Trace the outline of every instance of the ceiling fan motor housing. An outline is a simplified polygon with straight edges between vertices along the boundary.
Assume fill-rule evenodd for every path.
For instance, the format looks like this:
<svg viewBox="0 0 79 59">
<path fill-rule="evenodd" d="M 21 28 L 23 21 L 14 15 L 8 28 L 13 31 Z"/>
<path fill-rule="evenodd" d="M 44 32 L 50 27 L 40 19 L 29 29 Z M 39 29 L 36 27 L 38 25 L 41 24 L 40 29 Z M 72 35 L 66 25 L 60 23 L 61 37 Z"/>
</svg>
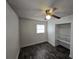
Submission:
<svg viewBox="0 0 79 59">
<path fill-rule="evenodd" d="M 44 12 L 46 12 L 46 15 L 48 15 L 52 16 L 54 12 L 52 8 L 51 8 L 49 9 L 48 9 Z"/>
</svg>

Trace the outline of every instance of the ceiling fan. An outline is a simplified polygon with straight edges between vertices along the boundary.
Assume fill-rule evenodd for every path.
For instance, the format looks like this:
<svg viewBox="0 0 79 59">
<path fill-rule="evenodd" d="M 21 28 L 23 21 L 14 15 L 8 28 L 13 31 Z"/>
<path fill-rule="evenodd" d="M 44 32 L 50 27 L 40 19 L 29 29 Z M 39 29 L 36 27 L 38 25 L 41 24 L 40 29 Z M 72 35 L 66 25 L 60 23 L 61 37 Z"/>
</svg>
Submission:
<svg viewBox="0 0 79 59">
<path fill-rule="evenodd" d="M 55 15 L 55 10 L 56 12 L 57 8 L 48 8 L 50 9 L 46 9 L 45 12 L 45 16 L 46 16 L 45 20 L 48 20 L 52 18 L 50 17 L 53 17 L 58 19 L 62 18 L 60 17 Z"/>
</svg>

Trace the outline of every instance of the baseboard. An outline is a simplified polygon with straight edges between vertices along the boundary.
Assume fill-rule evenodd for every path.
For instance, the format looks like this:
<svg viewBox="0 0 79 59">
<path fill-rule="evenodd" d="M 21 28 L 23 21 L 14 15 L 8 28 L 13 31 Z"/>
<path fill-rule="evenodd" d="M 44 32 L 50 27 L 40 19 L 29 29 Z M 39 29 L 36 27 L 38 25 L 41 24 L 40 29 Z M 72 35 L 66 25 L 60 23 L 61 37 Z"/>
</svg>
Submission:
<svg viewBox="0 0 79 59">
<path fill-rule="evenodd" d="M 55 44 L 51 41 L 50 40 L 47 42 L 53 46 L 55 46 Z"/>
<path fill-rule="evenodd" d="M 46 41 L 38 41 L 40 42 L 31 43 L 21 46 L 21 48 L 33 45 L 45 42 L 48 42 Z"/>
<path fill-rule="evenodd" d="M 18 59 L 19 53 L 20 53 L 20 49 L 19 49 L 17 54 L 16 59 Z"/>
</svg>

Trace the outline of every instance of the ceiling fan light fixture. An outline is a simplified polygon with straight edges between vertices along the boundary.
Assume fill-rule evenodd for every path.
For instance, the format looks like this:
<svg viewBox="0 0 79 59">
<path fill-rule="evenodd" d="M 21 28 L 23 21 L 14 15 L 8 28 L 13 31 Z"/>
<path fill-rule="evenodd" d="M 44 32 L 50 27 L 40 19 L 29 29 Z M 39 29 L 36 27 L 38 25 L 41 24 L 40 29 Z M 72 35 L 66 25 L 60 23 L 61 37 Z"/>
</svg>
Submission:
<svg viewBox="0 0 79 59">
<path fill-rule="evenodd" d="M 47 20 L 51 19 L 51 15 L 46 15 L 46 18 Z"/>
</svg>

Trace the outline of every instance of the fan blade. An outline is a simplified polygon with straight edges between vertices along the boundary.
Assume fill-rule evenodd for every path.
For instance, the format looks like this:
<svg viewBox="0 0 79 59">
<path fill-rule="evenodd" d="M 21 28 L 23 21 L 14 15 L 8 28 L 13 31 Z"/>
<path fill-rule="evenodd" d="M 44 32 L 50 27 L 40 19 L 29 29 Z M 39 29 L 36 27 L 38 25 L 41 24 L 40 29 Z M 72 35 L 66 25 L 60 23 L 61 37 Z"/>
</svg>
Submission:
<svg viewBox="0 0 79 59">
<path fill-rule="evenodd" d="M 62 18 L 60 17 L 55 15 L 51 15 L 54 17 L 58 19 Z"/>
<path fill-rule="evenodd" d="M 57 8 L 53 8 L 53 11 L 57 10 Z"/>
</svg>

